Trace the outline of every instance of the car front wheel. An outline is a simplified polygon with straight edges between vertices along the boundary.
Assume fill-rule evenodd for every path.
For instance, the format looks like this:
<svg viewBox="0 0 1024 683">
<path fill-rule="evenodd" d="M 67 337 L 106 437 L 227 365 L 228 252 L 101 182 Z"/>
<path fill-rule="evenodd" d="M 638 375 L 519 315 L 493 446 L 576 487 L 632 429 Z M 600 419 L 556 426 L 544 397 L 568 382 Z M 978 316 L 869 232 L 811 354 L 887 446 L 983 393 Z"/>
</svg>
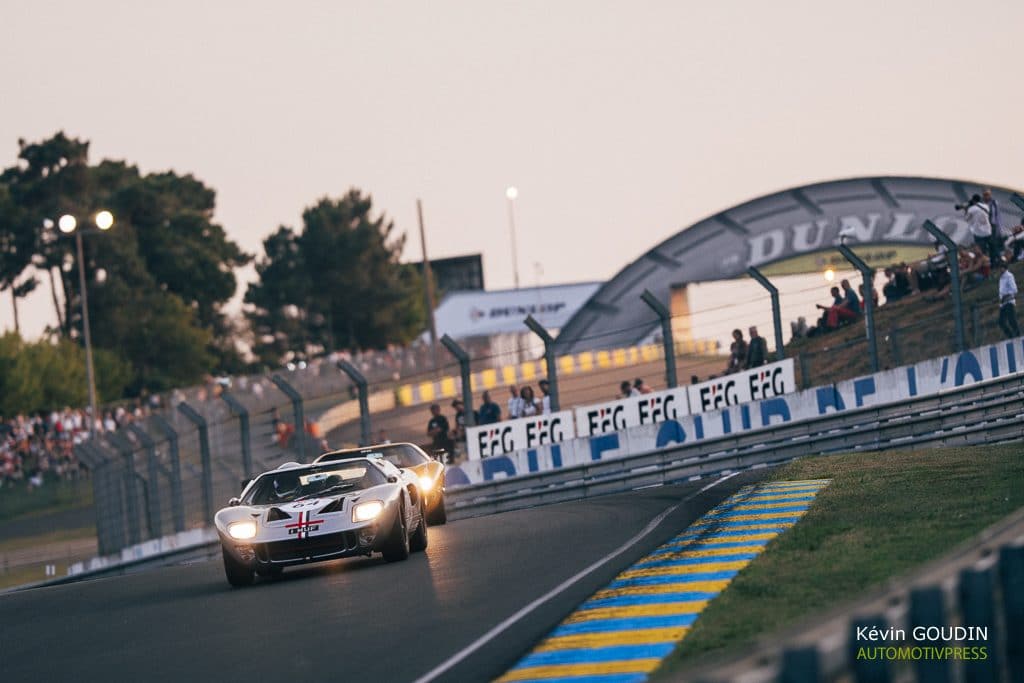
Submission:
<svg viewBox="0 0 1024 683">
<path fill-rule="evenodd" d="M 234 587 L 242 587 L 252 585 L 254 578 L 254 569 L 250 566 L 234 558 L 226 549 L 222 547 L 222 553 L 226 577 L 229 584 Z"/>
<path fill-rule="evenodd" d="M 382 550 L 383 559 L 388 562 L 393 562 L 406 560 L 409 556 L 410 552 L 410 547 L 409 538 L 405 522 L 404 507 L 400 507 L 395 517 L 395 521 L 389 534 L 388 540 Z"/>
<path fill-rule="evenodd" d="M 420 511 L 420 518 L 418 526 L 411 539 L 410 546 L 411 551 L 416 552 L 424 551 L 428 545 L 428 528 L 427 515 L 425 501 L 421 500 Z"/>
</svg>

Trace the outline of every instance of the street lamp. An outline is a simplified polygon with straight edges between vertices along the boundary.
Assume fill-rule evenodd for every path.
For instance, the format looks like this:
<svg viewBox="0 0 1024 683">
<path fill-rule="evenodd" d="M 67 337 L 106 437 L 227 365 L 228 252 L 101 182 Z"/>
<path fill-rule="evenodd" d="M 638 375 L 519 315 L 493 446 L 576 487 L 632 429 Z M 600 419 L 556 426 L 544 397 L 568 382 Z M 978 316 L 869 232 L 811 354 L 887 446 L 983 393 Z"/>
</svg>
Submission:
<svg viewBox="0 0 1024 683">
<path fill-rule="evenodd" d="M 514 285 L 515 289 L 519 290 L 519 280 L 515 220 L 514 202 L 518 195 L 518 189 L 514 186 L 508 186 L 506 191 L 511 241 L 511 247 L 514 275 Z"/>
<path fill-rule="evenodd" d="M 85 344 L 88 395 L 90 408 L 89 425 L 90 437 L 95 438 L 96 422 L 98 418 L 94 369 L 88 308 L 87 289 L 82 240 L 82 230 L 77 229 L 78 221 L 73 215 L 65 214 L 58 219 L 58 228 L 62 233 L 75 235 L 82 306 L 83 329 Z M 102 231 L 108 230 L 112 227 L 114 220 L 112 213 L 106 210 L 101 210 L 93 217 L 95 226 Z"/>
</svg>

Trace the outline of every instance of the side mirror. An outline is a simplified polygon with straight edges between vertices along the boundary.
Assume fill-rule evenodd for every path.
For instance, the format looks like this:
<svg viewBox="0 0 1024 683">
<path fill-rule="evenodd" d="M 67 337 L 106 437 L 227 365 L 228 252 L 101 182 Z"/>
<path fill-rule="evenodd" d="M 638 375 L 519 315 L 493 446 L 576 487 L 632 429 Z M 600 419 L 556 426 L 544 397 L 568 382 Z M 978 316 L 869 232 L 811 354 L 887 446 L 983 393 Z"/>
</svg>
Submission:
<svg viewBox="0 0 1024 683">
<path fill-rule="evenodd" d="M 235 506 L 240 505 L 241 501 L 240 498 L 236 497 L 232 497 L 228 502 L 229 507 L 230 506 Z"/>
<path fill-rule="evenodd" d="M 397 483 L 398 479 L 399 478 L 393 475 L 389 475 L 386 480 L 390 483 Z"/>
</svg>

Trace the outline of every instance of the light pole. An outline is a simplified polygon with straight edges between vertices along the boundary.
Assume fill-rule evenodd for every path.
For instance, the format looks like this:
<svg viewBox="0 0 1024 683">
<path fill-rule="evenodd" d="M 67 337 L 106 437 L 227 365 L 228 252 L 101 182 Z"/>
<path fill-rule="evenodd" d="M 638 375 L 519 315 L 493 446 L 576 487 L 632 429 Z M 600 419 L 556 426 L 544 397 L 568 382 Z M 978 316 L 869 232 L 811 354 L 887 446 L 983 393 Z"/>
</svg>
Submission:
<svg viewBox="0 0 1024 683">
<path fill-rule="evenodd" d="M 514 285 L 515 289 L 519 290 L 519 280 L 515 220 L 514 202 L 518 195 L 518 189 L 514 186 L 509 186 L 506 190 L 511 242 L 511 247 L 514 275 Z"/>
<path fill-rule="evenodd" d="M 76 228 L 78 224 L 76 218 L 69 214 L 65 214 L 58 220 L 58 229 L 65 234 L 75 233 L 76 249 L 78 264 L 85 347 L 89 405 L 90 406 L 89 427 L 90 437 L 95 438 L 97 414 L 97 406 L 94 369 L 88 308 L 87 289 L 82 240 L 82 230 Z M 108 211 L 104 210 L 97 213 L 94 217 L 94 222 L 97 228 L 102 231 L 109 230 L 113 224 L 113 215 Z"/>
</svg>

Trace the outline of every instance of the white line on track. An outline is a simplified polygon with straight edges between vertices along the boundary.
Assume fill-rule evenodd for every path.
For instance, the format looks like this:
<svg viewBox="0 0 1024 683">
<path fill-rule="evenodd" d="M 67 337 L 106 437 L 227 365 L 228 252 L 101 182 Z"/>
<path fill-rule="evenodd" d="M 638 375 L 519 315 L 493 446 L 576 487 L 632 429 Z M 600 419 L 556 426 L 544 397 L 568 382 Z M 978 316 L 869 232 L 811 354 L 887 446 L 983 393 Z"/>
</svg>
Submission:
<svg viewBox="0 0 1024 683">
<path fill-rule="evenodd" d="M 714 481 L 661 512 L 624 545 L 590 565 L 522 608 L 489 630 L 472 643 L 414 681 L 414 683 L 430 683 L 478 650 L 538 607 L 618 556 L 637 543 L 656 528 L 665 518 L 677 510 L 685 503 L 712 488 L 741 473 L 733 472 Z"/>
</svg>

